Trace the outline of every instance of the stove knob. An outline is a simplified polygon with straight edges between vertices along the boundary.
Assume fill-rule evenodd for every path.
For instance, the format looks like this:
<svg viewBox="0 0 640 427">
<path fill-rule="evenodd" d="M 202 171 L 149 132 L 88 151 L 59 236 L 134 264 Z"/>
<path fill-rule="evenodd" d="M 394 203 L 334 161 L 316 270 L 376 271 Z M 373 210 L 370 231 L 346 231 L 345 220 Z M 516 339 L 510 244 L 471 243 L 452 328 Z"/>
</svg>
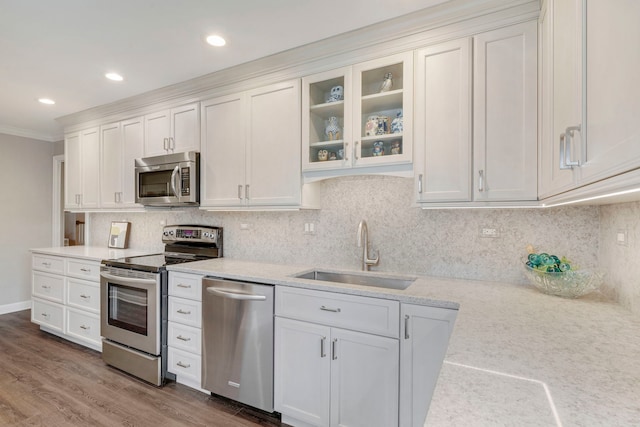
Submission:
<svg viewBox="0 0 640 427">
<path fill-rule="evenodd" d="M 204 232 L 203 235 L 205 238 L 209 237 L 209 233 L 208 232 Z"/>
<path fill-rule="evenodd" d="M 166 231 L 164 231 L 163 234 L 164 236 L 168 236 L 170 234 Z"/>
</svg>

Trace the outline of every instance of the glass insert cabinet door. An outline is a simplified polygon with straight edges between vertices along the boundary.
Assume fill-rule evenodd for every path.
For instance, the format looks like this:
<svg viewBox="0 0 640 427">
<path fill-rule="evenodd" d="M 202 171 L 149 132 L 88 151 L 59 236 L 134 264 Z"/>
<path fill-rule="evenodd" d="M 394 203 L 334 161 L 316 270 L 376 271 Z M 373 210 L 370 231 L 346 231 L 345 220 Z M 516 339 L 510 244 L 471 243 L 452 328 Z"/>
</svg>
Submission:
<svg viewBox="0 0 640 427">
<path fill-rule="evenodd" d="M 413 52 L 407 52 L 303 78 L 303 171 L 311 171 L 354 168 L 407 163 L 412 163 Z"/>
</svg>

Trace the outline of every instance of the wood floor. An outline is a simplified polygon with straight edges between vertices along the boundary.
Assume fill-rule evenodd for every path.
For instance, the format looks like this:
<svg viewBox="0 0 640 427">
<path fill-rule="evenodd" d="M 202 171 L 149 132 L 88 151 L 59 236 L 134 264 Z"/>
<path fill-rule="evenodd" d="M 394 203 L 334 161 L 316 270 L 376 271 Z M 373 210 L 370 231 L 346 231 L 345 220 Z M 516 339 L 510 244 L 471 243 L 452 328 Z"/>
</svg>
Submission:
<svg viewBox="0 0 640 427">
<path fill-rule="evenodd" d="M 41 331 L 38 326 L 30 322 L 30 310 L 0 316 L 0 426 L 203 426 L 281 426 L 278 421 L 248 408 L 226 400 L 215 398 L 175 383 L 171 383 L 162 388 L 156 388 L 105 365 L 98 353 Z"/>
</svg>

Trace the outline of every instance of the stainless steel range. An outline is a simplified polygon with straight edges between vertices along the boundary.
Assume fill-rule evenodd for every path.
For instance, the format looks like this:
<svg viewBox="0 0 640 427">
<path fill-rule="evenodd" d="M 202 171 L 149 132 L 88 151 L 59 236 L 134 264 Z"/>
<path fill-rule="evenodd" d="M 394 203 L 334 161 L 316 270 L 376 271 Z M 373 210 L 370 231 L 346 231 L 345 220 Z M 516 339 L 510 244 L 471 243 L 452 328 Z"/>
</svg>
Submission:
<svg viewBox="0 0 640 427">
<path fill-rule="evenodd" d="M 101 334 L 103 338 L 103 360 L 108 364 L 158 386 L 162 385 L 165 379 L 169 379 L 167 372 L 167 345 L 168 279 L 166 265 L 222 257 L 222 228 L 218 227 L 184 225 L 164 226 L 162 238 L 165 248 L 164 253 L 123 258 L 103 261 L 101 268 Z"/>
</svg>

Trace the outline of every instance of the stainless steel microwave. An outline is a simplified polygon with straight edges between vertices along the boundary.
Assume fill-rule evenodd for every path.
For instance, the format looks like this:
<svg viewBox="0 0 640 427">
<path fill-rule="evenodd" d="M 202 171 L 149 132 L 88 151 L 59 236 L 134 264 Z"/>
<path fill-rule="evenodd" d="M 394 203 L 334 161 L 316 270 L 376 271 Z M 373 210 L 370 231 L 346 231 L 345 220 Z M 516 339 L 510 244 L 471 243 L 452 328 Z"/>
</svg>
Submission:
<svg viewBox="0 0 640 427">
<path fill-rule="evenodd" d="M 200 157 L 198 152 L 186 152 L 136 159 L 135 166 L 136 202 L 147 206 L 199 206 L 199 165 Z"/>
</svg>

